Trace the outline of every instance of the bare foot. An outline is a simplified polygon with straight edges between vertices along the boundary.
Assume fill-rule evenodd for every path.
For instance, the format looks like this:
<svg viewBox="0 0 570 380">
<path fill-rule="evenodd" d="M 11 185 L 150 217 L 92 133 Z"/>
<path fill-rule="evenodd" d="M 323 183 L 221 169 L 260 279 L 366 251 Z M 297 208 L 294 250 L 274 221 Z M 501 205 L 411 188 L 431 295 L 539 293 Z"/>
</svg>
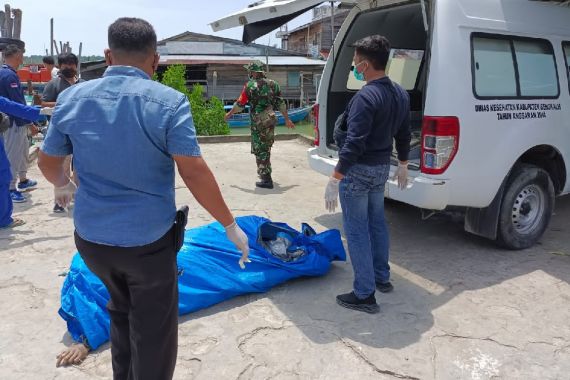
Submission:
<svg viewBox="0 0 570 380">
<path fill-rule="evenodd" d="M 74 365 L 80 364 L 88 355 L 90 349 L 83 344 L 75 343 L 60 353 L 56 358 L 56 367 Z"/>
</svg>

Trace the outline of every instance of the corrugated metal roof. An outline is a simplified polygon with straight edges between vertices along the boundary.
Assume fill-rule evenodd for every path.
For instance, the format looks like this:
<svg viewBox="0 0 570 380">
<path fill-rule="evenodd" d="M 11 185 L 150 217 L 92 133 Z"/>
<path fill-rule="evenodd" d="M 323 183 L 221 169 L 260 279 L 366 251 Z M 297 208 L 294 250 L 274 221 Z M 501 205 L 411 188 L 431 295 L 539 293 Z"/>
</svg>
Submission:
<svg viewBox="0 0 570 380">
<path fill-rule="evenodd" d="M 264 56 L 237 56 L 215 55 L 168 55 L 160 57 L 160 64 L 205 64 L 212 63 L 223 64 L 246 64 L 256 60 L 265 63 L 267 58 Z M 324 66 L 326 62 L 322 60 L 318 60 L 304 57 L 294 56 L 269 56 L 268 61 L 269 65 L 274 66 L 294 65 L 297 66 Z"/>
</svg>

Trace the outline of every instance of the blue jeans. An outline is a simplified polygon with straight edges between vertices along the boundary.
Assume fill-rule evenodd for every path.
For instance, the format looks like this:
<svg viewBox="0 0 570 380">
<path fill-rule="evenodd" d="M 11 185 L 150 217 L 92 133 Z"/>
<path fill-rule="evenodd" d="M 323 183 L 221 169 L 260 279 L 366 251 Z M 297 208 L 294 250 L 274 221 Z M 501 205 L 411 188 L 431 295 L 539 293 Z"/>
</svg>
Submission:
<svg viewBox="0 0 570 380">
<path fill-rule="evenodd" d="M 354 292 L 357 297 L 363 299 L 375 293 L 376 283 L 387 283 L 390 278 L 389 253 L 389 235 L 384 213 L 384 192 L 386 181 L 388 180 L 390 165 L 369 166 L 357 164 L 351 168 L 340 184 L 339 193 L 343 216 L 344 229 L 354 273 Z"/>
<path fill-rule="evenodd" d="M 11 217 L 13 209 L 13 203 L 10 194 L 9 187 L 9 183 L 4 184 L 0 183 L 0 228 L 10 225 L 13 221 L 12 217 Z"/>
<path fill-rule="evenodd" d="M 13 209 L 13 205 L 9 190 L 11 178 L 10 165 L 4 149 L 4 143 L 2 135 L 0 133 L 0 227 L 5 227 L 11 224 L 13 220 L 11 216 Z"/>
</svg>

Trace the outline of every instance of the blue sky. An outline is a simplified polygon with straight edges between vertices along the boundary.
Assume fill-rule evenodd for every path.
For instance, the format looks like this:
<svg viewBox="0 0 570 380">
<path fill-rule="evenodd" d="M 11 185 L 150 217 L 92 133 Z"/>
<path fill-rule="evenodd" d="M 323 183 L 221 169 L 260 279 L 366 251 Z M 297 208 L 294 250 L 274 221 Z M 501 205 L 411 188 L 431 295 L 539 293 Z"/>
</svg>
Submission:
<svg viewBox="0 0 570 380">
<path fill-rule="evenodd" d="M 209 34 L 238 39 L 242 37 L 242 28 L 235 28 L 215 34 L 207 24 L 228 14 L 242 9 L 256 0 L 153 0 L 53 0 L 49 1 L 29 0 L 7 0 L 12 7 L 22 9 L 23 15 L 22 39 L 26 42 L 26 54 L 45 54 L 45 49 L 49 47 L 49 19 L 53 17 L 55 24 L 55 39 L 70 42 L 74 52 L 78 52 L 79 43 L 83 41 L 83 55 L 100 55 L 107 46 L 106 30 L 109 24 L 119 17 L 140 17 L 154 24 L 159 40 L 187 31 Z M 265 44 L 280 44 L 280 40 L 275 38 L 275 33 L 273 32 L 255 42 Z M 290 29 L 309 21 L 310 15 L 303 15 L 289 24 Z"/>
</svg>

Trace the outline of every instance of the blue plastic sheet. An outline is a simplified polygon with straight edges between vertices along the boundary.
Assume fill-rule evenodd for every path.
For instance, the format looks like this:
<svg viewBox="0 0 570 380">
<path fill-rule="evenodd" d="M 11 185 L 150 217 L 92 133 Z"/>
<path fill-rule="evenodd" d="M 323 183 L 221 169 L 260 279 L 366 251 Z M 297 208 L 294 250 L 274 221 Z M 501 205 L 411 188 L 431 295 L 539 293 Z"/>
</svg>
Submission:
<svg viewBox="0 0 570 380">
<path fill-rule="evenodd" d="M 184 245 L 178 255 L 179 277 L 179 311 L 181 315 L 202 309 L 242 294 L 264 292 L 281 283 L 301 276 L 322 276 L 328 272 L 332 261 L 346 261 L 346 255 L 338 229 L 317 234 L 305 223 L 300 233 L 285 224 L 272 222 L 267 219 L 255 216 L 237 218 L 237 222 L 248 236 L 250 244 L 250 258 L 252 262 L 247 265 L 245 270 L 240 269 L 238 262 L 241 254 L 226 237 L 224 229 L 218 222 L 186 231 Z M 60 315 L 67 323 L 67 327 L 73 339 L 79 342 L 86 340 L 94 350 L 109 340 L 109 318 L 106 308 L 109 295 L 104 285 L 86 266 L 77 253 L 73 258 L 70 270 L 62 289 Z M 292 249 L 303 249 L 307 253 L 293 261 L 286 262 L 273 256 L 265 247 L 263 240 L 269 240 L 284 233 L 289 235 Z"/>
</svg>

